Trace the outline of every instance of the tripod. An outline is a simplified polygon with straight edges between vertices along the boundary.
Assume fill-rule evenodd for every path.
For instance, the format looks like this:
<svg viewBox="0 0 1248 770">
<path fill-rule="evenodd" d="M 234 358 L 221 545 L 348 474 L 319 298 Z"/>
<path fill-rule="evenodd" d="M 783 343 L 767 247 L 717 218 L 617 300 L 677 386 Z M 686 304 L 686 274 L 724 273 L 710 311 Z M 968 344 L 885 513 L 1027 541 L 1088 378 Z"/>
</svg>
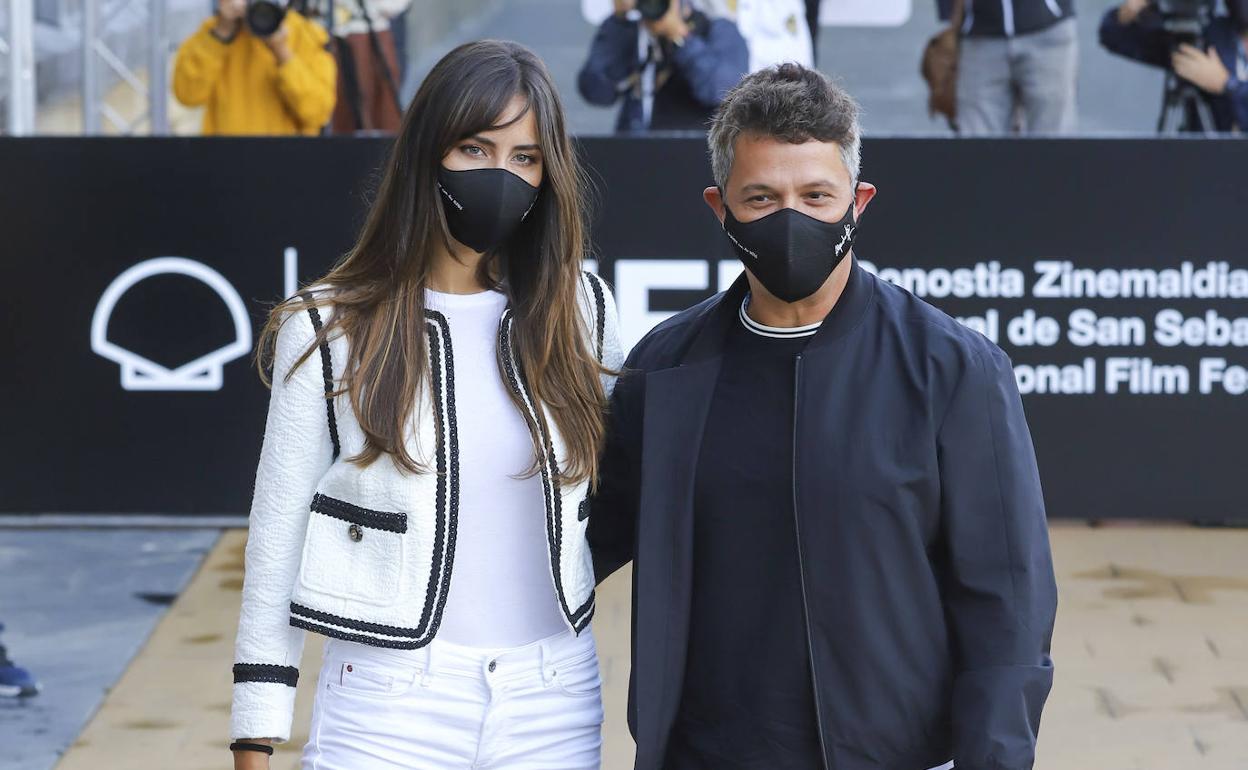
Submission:
<svg viewBox="0 0 1248 770">
<path fill-rule="evenodd" d="M 1180 78 L 1173 71 L 1167 71 L 1164 89 L 1162 108 L 1158 123 L 1158 133 L 1172 135 L 1185 131 L 1200 132 L 1210 136 L 1216 132 L 1216 126 L 1209 106 L 1196 86 Z"/>
</svg>

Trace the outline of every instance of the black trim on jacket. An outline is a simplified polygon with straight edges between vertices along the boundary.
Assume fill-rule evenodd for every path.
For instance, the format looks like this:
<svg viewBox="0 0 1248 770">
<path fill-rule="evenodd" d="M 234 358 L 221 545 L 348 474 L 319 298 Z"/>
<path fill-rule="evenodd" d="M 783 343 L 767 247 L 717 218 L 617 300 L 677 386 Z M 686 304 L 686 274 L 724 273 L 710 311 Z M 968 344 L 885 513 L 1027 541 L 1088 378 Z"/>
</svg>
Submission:
<svg viewBox="0 0 1248 770">
<path fill-rule="evenodd" d="M 234 684 L 249 682 L 280 683 L 292 687 L 296 687 L 299 676 L 299 671 L 296 667 L 272 664 L 242 663 L 237 663 L 232 666 Z"/>
<path fill-rule="evenodd" d="M 322 340 L 319 345 L 326 404 L 327 419 L 333 450 L 332 457 L 336 461 L 340 454 L 340 442 L 337 425 L 333 395 L 334 383 L 331 352 L 327 340 Z M 318 309 L 313 303 L 313 295 L 306 290 L 299 293 L 308 305 L 307 310 L 315 333 L 320 336 L 323 324 Z"/>
<path fill-rule="evenodd" d="M 310 510 L 365 527 L 399 533 L 406 533 L 408 517 L 406 513 L 379 511 L 358 506 L 342 500 L 319 493 L 314 496 Z"/>
</svg>

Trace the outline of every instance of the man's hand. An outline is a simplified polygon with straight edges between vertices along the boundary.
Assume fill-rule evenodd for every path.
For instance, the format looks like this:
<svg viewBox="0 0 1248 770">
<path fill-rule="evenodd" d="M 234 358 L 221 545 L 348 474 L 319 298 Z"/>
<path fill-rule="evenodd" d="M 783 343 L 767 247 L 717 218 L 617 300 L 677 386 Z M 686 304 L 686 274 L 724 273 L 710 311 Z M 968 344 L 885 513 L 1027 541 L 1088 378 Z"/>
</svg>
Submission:
<svg viewBox="0 0 1248 770">
<path fill-rule="evenodd" d="M 1126 25 L 1133 24 L 1144 10 L 1150 5 L 1151 0 L 1125 0 L 1118 10 L 1117 14 L 1118 20 L 1121 24 Z"/>
<path fill-rule="evenodd" d="M 1211 94 L 1223 94 L 1231 75 L 1212 46 L 1205 53 L 1188 44 L 1182 44 L 1172 57 L 1172 67 L 1178 76 Z"/>
<path fill-rule="evenodd" d="M 247 6 L 247 0 L 220 0 L 217 9 L 217 23 L 214 30 L 220 38 L 231 38 L 239 31 Z"/>
<path fill-rule="evenodd" d="M 258 751 L 241 751 L 234 751 L 234 770 L 270 770 L 270 756 Z M 251 739 L 246 742 L 272 745 L 272 741 L 268 739 Z"/>
<path fill-rule="evenodd" d="M 262 40 L 273 53 L 277 60 L 279 66 L 284 64 L 294 56 L 288 44 L 288 33 L 287 26 L 284 22 L 273 34 Z"/>
<path fill-rule="evenodd" d="M 689 25 L 686 23 L 681 0 L 671 0 L 668 10 L 659 20 L 644 22 L 651 34 L 657 37 L 664 38 L 678 44 L 683 44 L 684 40 L 690 33 Z"/>
</svg>

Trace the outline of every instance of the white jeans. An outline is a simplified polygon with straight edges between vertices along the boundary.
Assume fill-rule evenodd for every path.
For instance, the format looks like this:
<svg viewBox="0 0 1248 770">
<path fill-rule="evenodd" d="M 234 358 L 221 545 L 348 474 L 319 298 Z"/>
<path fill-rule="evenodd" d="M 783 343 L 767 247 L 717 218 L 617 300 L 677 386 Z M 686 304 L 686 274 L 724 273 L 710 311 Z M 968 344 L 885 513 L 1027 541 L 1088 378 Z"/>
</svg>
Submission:
<svg viewBox="0 0 1248 770">
<path fill-rule="evenodd" d="M 599 770 L 601 757 L 603 709 L 596 647 L 588 628 L 578 638 L 569 631 L 523 647 L 501 650 L 469 648 L 436 640 L 418 651 L 397 651 L 330 639 L 326 645 L 314 703 L 309 739 L 302 756 L 302 770 L 465 770 L 469 768 L 499 768 L 505 770 Z"/>
</svg>

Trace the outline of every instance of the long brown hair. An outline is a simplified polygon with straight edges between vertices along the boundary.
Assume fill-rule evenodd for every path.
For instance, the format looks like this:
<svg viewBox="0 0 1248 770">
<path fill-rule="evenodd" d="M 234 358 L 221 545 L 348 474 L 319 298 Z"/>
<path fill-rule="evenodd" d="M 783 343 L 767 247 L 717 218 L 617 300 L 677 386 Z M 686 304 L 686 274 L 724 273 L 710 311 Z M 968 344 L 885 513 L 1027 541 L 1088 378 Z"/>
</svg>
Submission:
<svg viewBox="0 0 1248 770">
<path fill-rule="evenodd" d="M 543 182 L 534 209 L 504 245 L 484 255 L 477 271 L 481 284 L 506 292 L 512 307 L 516 356 L 535 402 L 547 405 L 568 449 L 560 473 L 562 484 L 596 480 L 598 452 L 604 433 L 605 396 L 599 375 L 604 372 L 586 341 L 586 327 L 580 313 L 581 264 L 588 245 L 583 207 L 587 181 L 566 130 L 562 105 L 547 69 L 531 50 L 512 42 L 481 41 L 462 45 L 445 56 L 427 76 L 405 114 L 359 240 L 316 285 L 329 289 L 314 296 L 316 306 L 333 306 L 332 316 L 291 370 L 303 364 L 322 341 L 339 330 L 349 339 L 350 353 L 339 393 L 347 393 L 355 416 L 366 437 L 365 449 L 347 460 L 365 467 L 386 453 L 401 468 L 414 473 L 427 472 L 426 462 L 409 454 L 403 438 L 412 413 L 429 380 L 424 291 L 430 276 L 437 238 L 453 254 L 452 241 L 436 187 L 436 173 L 446 152 L 458 141 L 494 127 L 516 95 L 523 98 L 536 119 L 544 164 Z M 261 334 L 255 360 L 265 383 L 277 332 L 288 312 L 305 312 L 304 300 L 296 295 L 273 307 Z M 511 394 L 534 436 L 534 474 L 545 450 L 519 396 Z"/>
</svg>

